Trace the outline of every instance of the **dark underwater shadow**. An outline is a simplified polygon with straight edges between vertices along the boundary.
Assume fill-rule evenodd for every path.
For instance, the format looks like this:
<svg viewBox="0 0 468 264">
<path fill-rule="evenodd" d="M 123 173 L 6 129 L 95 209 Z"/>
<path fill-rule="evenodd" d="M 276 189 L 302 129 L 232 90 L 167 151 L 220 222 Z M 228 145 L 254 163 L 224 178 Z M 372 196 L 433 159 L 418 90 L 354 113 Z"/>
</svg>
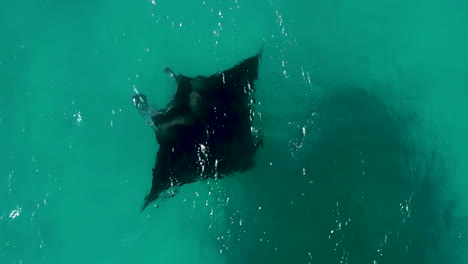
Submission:
<svg viewBox="0 0 468 264">
<path fill-rule="evenodd" d="M 231 242 L 230 263 L 286 263 L 459 263 L 460 257 L 457 253 L 462 243 L 457 243 L 454 228 L 447 228 L 447 219 L 451 219 L 450 201 L 442 198 L 441 193 L 447 189 L 448 163 L 430 141 L 430 132 L 422 130 L 421 121 L 411 108 L 393 108 L 381 97 L 358 87 L 341 87 L 319 97 L 314 104 L 312 121 L 307 124 L 307 136 L 301 140 L 300 148 L 291 155 L 291 135 L 284 134 L 284 140 L 265 140 L 265 150 L 253 175 L 242 178 L 246 186 L 245 201 L 244 227 L 233 225 L 227 226 L 234 238 Z"/>
</svg>

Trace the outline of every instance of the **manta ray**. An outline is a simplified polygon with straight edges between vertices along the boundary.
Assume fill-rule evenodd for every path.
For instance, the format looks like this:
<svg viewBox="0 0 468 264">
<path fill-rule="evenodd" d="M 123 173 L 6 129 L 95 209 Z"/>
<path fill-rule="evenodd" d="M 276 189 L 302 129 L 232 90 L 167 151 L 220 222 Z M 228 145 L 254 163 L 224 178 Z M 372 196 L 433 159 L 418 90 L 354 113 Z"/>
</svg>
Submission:
<svg viewBox="0 0 468 264">
<path fill-rule="evenodd" d="M 138 93 L 133 97 L 133 102 L 140 114 L 144 116 L 154 131 L 159 146 L 152 175 L 152 187 L 144 199 L 142 210 L 161 196 L 165 192 L 173 187 L 177 187 L 203 179 L 220 178 L 248 170 L 256 164 L 254 160 L 257 150 L 263 146 L 262 136 L 260 130 L 253 127 L 253 123 L 256 117 L 254 96 L 255 88 L 254 83 L 258 76 L 258 69 L 262 51 L 255 55 L 242 61 L 231 68 L 207 77 L 203 76 L 189 77 L 181 74 L 177 75 L 170 68 L 164 68 L 165 72 L 176 81 L 177 89 L 165 109 L 156 109 L 149 107 L 147 98 L 144 94 Z"/>
</svg>

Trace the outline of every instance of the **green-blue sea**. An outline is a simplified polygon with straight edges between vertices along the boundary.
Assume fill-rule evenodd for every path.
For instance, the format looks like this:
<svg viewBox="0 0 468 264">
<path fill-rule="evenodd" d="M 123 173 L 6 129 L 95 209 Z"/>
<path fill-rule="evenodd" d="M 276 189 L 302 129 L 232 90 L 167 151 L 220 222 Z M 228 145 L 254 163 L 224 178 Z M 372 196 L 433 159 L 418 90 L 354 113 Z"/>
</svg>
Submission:
<svg viewBox="0 0 468 264">
<path fill-rule="evenodd" d="M 22 1 L 0 0 L 0 264 L 98 264 L 148 263 L 226 264 L 249 263 L 378 264 L 468 264 L 468 2 L 461 0 L 406 1 L 402 0 L 320 0 L 300 1 L 278 0 L 126 0 L 65 1 L 49 0 Z M 208 75 L 223 71 L 264 48 L 256 84 L 257 116 L 264 135 L 264 147 L 257 154 L 255 168 L 223 179 L 202 181 L 182 186 L 175 196 L 140 212 L 143 199 L 151 186 L 152 170 L 158 145 L 153 132 L 136 110 L 131 99 L 136 91 L 147 94 L 155 106 L 164 107 L 176 89 L 176 83 L 161 70 L 166 66 L 187 76 Z"/>
</svg>

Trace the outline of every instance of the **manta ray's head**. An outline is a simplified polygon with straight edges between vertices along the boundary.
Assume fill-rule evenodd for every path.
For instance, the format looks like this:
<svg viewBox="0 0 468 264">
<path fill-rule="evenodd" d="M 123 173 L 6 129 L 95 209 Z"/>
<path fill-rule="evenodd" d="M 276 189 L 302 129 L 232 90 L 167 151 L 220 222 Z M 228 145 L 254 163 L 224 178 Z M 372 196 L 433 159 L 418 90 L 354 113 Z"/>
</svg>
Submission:
<svg viewBox="0 0 468 264">
<path fill-rule="evenodd" d="M 207 90 L 208 83 L 207 78 L 202 76 L 200 76 L 193 78 L 190 82 L 190 83 L 192 90 L 189 95 L 189 105 L 191 110 L 196 113 L 200 111 L 203 103 L 203 98 L 202 94 Z"/>
<path fill-rule="evenodd" d="M 190 82 L 191 85 L 193 90 L 195 91 L 199 91 L 200 92 L 206 90 L 208 86 L 208 82 L 206 77 L 200 76 L 193 78 Z"/>
<path fill-rule="evenodd" d="M 200 109 L 202 101 L 202 97 L 201 96 L 198 92 L 194 91 L 192 91 L 189 96 L 189 103 L 190 109 L 194 112 L 198 112 Z"/>
</svg>

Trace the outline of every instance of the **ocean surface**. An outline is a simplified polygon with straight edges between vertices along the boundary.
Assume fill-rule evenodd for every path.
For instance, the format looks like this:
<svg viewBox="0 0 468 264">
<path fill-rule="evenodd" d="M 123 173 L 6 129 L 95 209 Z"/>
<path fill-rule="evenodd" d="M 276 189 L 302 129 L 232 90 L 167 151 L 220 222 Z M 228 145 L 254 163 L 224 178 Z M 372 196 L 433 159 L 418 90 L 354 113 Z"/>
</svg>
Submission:
<svg viewBox="0 0 468 264">
<path fill-rule="evenodd" d="M 1 0 L 0 11 L 0 264 L 157 263 L 319 263 L 379 264 L 408 263 L 468 263 L 468 2 L 459 0 L 399 1 L 332 0 L 324 1 L 250 0 L 59 1 L 55 0 L 17 1 Z M 224 179 L 203 181 L 181 187 L 178 195 L 140 213 L 140 206 L 151 185 L 151 171 L 158 146 L 153 133 L 135 109 L 131 100 L 136 91 L 146 93 L 156 106 L 165 106 L 175 89 L 175 83 L 161 70 L 167 66 L 184 75 L 209 75 L 224 70 L 253 55 L 264 48 L 256 87 L 257 109 L 264 137 L 264 148 L 259 152 L 254 169 Z"/>
</svg>

